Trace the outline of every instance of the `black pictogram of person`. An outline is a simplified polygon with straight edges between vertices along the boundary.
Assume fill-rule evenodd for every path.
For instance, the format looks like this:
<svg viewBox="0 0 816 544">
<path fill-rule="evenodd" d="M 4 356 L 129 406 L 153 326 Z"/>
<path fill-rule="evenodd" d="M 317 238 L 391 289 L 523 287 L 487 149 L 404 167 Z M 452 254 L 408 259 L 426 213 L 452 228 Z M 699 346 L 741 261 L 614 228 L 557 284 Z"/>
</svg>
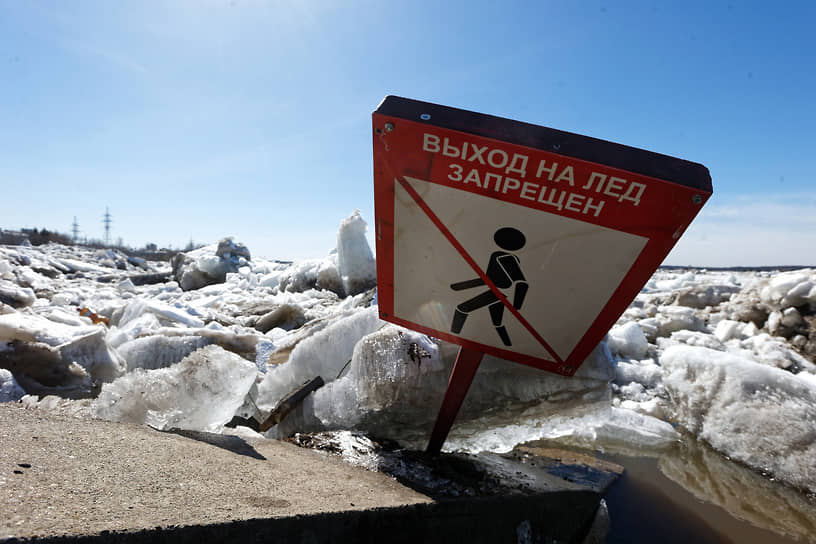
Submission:
<svg viewBox="0 0 816 544">
<path fill-rule="evenodd" d="M 492 252 L 485 274 L 498 289 L 514 288 L 512 305 L 516 310 L 520 309 L 524 301 L 528 288 L 528 284 L 521 270 L 519 258 L 511 252 L 523 248 L 526 242 L 524 234 L 515 228 L 509 227 L 501 227 L 494 234 L 494 240 L 496 244 L 502 251 Z M 504 304 L 492 290 L 489 289 L 463 302 L 456 307 L 451 327 L 451 331 L 458 334 L 462 329 L 470 312 L 488 306 L 492 322 L 503 343 L 508 347 L 512 344 L 506 329 L 502 324 L 504 309 Z M 469 289 L 487 284 L 480 278 L 450 284 L 451 289 L 456 291 Z"/>
</svg>

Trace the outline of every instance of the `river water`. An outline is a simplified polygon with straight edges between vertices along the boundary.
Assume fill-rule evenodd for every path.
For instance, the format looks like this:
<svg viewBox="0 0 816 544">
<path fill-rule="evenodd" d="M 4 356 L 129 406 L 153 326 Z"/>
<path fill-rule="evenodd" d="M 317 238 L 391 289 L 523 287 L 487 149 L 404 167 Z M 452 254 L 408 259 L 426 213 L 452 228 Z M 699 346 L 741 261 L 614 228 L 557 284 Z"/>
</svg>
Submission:
<svg viewBox="0 0 816 544">
<path fill-rule="evenodd" d="M 657 457 L 642 457 L 629 454 L 604 454 L 600 456 L 624 466 L 626 472 L 610 489 L 606 498 L 611 524 L 606 543 L 775 543 L 816 542 L 816 498 L 784 485 L 729 460 L 692 437 L 685 437 L 681 444 Z"/>
</svg>

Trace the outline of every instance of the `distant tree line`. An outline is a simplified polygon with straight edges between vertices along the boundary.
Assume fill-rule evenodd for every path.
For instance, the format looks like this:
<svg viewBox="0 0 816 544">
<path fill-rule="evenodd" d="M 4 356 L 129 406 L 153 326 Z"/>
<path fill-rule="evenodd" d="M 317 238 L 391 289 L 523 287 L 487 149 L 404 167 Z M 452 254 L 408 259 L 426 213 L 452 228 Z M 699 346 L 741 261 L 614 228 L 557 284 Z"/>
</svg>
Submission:
<svg viewBox="0 0 816 544">
<path fill-rule="evenodd" d="M 192 239 L 183 250 L 168 248 L 160 248 L 154 243 L 148 243 L 140 248 L 135 248 L 124 245 L 121 238 L 117 239 L 117 244 L 105 244 L 102 240 L 84 238 L 75 242 L 70 235 L 46 229 L 40 229 L 36 228 L 25 228 L 18 230 L 8 230 L 0 229 L 0 245 L 20 245 L 28 241 L 31 245 L 36 246 L 52 243 L 67 245 L 72 245 L 97 249 L 106 249 L 111 248 L 119 250 L 126 254 L 156 261 L 167 261 L 181 251 L 188 251 L 201 247 L 206 244 L 194 244 Z"/>
<path fill-rule="evenodd" d="M 18 245 L 22 243 L 26 240 L 32 245 L 36 246 L 46 244 L 51 242 L 68 245 L 73 245 L 71 237 L 65 234 L 43 228 L 41 230 L 36 228 L 28 229 L 23 229 L 16 231 L 0 230 L 0 244 L 13 245 Z"/>
</svg>

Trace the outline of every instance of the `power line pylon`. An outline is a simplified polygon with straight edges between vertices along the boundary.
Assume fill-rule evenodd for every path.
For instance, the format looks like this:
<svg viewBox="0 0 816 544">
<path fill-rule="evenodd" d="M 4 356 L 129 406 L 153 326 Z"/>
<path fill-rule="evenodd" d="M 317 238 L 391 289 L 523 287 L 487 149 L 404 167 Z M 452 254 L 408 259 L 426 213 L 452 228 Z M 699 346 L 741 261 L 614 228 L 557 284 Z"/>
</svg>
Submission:
<svg viewBox="0 0 816 544">
<path fill-rule="evenodd" d="M 105 227 L 105 245 L 108 246 L 110 245 L 110 227 L 112 220 L 108 207 L 106 207 L 106 211 L 104 216 L 103 223 Z"/>
</svg>

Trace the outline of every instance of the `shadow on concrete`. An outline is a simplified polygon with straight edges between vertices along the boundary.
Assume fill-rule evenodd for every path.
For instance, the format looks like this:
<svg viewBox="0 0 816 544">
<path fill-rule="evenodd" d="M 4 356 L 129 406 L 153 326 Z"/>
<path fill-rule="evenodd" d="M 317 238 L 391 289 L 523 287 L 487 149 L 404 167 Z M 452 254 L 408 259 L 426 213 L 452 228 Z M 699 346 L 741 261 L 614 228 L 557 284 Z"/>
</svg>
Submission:
<svg viewBox="0 0 816 544">
<path fill-rule="evenodd" d="M 260 460 L 265 460 L 267 459 L 242 438 L 231 435 L 225 435 L 200 431 L 177 429 L 162 430 L 151 426 L 152 429 L 158 432 L 176 434 L 189 439 L 200 441 L 231 452 L 237 454 L 246 456 Z"/>
</svg>

